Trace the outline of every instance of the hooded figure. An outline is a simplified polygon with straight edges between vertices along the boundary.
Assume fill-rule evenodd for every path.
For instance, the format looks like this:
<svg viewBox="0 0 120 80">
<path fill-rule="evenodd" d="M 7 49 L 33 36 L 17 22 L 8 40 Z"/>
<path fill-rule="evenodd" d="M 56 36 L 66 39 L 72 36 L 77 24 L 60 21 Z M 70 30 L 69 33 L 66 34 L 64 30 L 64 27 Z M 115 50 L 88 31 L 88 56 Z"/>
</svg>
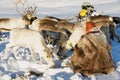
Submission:
<svg viewBox="0 0 120 80">
<path fill-rule="evenodd" d="M 85 18 L 85 17 L 89 16 L 94 15 L 92 16 L 96 15 L 94 14 L 95 15 L 91 14 L 97 11 L 95 10 L 93 5 L 90 5 L 92 4 L 88 2 L 84 2 L 81 7 L 82 9 L 79 13 L 79 19 Z"/>
</svg>

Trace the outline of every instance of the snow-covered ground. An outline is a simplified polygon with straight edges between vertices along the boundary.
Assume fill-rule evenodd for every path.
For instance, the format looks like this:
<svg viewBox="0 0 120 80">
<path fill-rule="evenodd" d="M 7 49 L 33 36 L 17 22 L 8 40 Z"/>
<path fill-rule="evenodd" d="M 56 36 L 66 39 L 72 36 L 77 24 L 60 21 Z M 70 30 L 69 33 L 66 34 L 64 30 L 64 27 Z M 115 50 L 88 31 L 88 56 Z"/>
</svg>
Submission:
<svg viewBox="0 0 120 80">
<path fill-rule="evenodd" d="M 116 38 L 112 43 L 112 54 L 115 64 L 116 67 L 114 72 L 109 74 L 96 75 L 96 76 L 94 75 L 90 77 L 85 77 L 80 74 L 73 74 L 73 72 L 70 67 L 67 67 L 63 66 L 59 67 L 61 62 L 56 59 L 55 58 L 56 65 L 57 63 L 57 68 L 47 69 L 47 66 L 43 64 L 44 65 L 40 65 L 33 63 L 32 63 L 30 54 L 29 49 L 24 46 L 18 46 L 18 49 L 15 51 L 19 54 L 17 55 L 19 60 L 15 60 L 13 57 L 12 47 L 10 51 L 9 60 L 2 60 L 3 57 L 5 52 L 5 47 L 9 42 L 9 33 L 2 33 L 2 41 L 0 41 L 0 80 L 10 80 L 16 78 L 16 77 L 18 78 L 15 80 L 20 80 L 20 77 L 17 77 L 17 76 L 26 76 L 26 78 L 24 77 L 25 79 L 26 80 L 120 80 L 120 45 L 117 41 Z M 29 3 L 36 3 L 37 7 L 38 5 L 37 12 L 38 10 L 37 15 L 39 17 L 43 17 L 47 15 L 50 15 L 64 18 L 69 16 L 70 17 L 74 17 L 81 9 L 82 0 L 73 0 L 75 1 L 69 0 L 60 0 L 62 1 L 54 0 L 29 0 Z M 83 0 L 86 1 L 90 1 L 95 7 L 98 12 L 100 12 L 104 11 L 104 13 L 109 15 L 112 16 L 119 16 L 120 18 L 120 0 L 103 0 L 105 1 L 97 0 Z M 16 13 L 13 0 L 0 0 L 0 17 L 20 17 L 18 13 Z M 32 75 L 28 77 L 26 75 L 28 71 L 35 71 L 40 74 L 40 76 L 36 76 Z M 120 36 L 120 24 L 117 29 L 117 32 Z M 44 72 L 43 74 L 41 73 Z"/>
<path fill-rule="evenodd" d="M 25 80 L 120 80 L 120 45 L 117 41 L 116 38 L 112 43 L 112 54 L 115 64 L 116 67 L 114 72 L 109 74 L 95 75 L 97 76 L 85 77 L 80 74 L 81 73 L 77 74 L 73 74 L 73 72 L 71 68 L 69 67 L 65 67 L 63 63 L 61 64 L 62 61 L 57 61 L 59 60 L 55 59 L 54 60 L 56 63 L 57 68 L 47 69 L 48 67 L 46 64 L 40 65 L 36 63 L 36 64 L 32 62 L 30 52 L 28 48 L 24 46 L 18 46 L 17 50 L 16 51 L 18 55 L 17 56 L 17 60 L 14 59 L 14 55 L 11 53 L 13 53 L 12 49 L 15 47 L 11 48 L 11 49 L 9 53 L 9 59 L 7 60 L 2 60 L 3 57 L 5 52 L 5 48 L 6 44 L 10 43 L 8 42 L 9 38 L 9 33 L 2 33 L 2 41 L 0 41 L 0 80 L 11 80 L 12 77 L 13 79 L 17 77 L 18 76 L 22 76 L 27 75 L 29 71 L 35 71 L 37 73 L 42 74 L 39 76 L 35 76 L 33 75 L 25 78 Z M 120 35 L 120 27 L 119 29 L 118 27 L 117 31 Z M 65 59 L 67 60 L 63 60 L 67 62 L 69 60 Z M 16 80 L 21 80 L 17 78 Z M 72 53 L 71 51 L 70 53 Z"/>
</svg>

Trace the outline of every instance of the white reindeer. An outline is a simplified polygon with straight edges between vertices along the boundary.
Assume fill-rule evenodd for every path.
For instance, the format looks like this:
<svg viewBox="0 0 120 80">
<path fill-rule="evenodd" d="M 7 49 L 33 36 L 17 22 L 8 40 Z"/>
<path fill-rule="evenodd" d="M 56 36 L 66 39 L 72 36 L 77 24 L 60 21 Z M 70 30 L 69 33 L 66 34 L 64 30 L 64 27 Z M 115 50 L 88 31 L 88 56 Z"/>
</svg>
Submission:
<svg viewBox="0 0 120 80">
<path fill-rule="evenodd" d="M 46 62 L 52 66 L 54 66 L 54 63 L 52 59 L 52 55 L 50 51 L 48 49 L 46 45 L 45 41 L 43 37 L 39 32 L 32 30 L 20 28 L 15 28 L 17 29 L 12 29 L 10 33 L 10 37 L 9 42 L 6 46 L 6 51 L 4 59 L 7 59 L 8 57 L 8 52 L 10 47 L 18 45 L 22 45 L 26 46 L 30 49 L 33 61 L 35 62 L 35 53 L 39 53 L 39 57 L 44 59 Z M 15 58 L 17 54 L 15 53 L 17 52 L 14 52 Z"/>
<path fill-rule="evenodd" d="M 23 0 L 15 0 L 16 2 L 15 1 L 16 11 L 23 17 L 21 18 L 0 18 L 0 31 L 6 31 L 6 29 L 20 28 L 25 28 L 25 25 L 28 25 L 32 23 L 32 21 L 36 18 L 32 15 L 35 15 L 36 11 L 36 6 L 34 6 L 34 9 L 31 5 L 29 8 L 29 6 L 26 8 L 24 8 L 24 3 L 25 5 L 26 0 L 23 2 L 21 1 Z M 23 11 L 19 11 L 18 8 L 18 4 L 21 3 L 23 7 Z"/>
</svg>

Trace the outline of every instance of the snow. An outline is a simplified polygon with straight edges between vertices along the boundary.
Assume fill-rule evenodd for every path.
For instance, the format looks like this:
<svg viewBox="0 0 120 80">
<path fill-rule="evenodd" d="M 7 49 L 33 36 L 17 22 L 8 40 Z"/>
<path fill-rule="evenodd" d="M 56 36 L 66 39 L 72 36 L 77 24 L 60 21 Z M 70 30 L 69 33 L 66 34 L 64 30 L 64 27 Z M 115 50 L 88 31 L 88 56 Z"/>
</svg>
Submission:
<svg viewBox="0 0 120 80">
<path fill-rule="evenodd" d="M 0 41 L 0 80 L 10 80 L 15 78 L 16 80 L 20 80 L 21 78 L 21 77 L 25 79 L 23 80 L 120 80 L 120 43 L 118 43 L 116 39 L 112 42 L 112 54 L 115 64 L 115 70 L 114 72 L 109 74 L 93 75 L 89 77 L 85 77 L 80 74 L 81 73 L 75 74 L 74 74 L 70 66 L 65 66 L 66 63 L 70 63 L 70 57 L 62 61 L 62 60 L 59 61 L 56 57 L 54 60 L 55 62 L 57 67 L 55 68 L 48 69 L 48 66 L 45 64 L 39 65 L 37 62 L 35 63 L 32 62 L 30 52 L 29 54 L 29 49 L 23 46 L 18 47 L 17 51 L 18 55 L 17 59 L 19 59 L 20 60 L 16 60 L 14 59 L 12 50 L 11 48 L 9 58 L 8 60 L 4 60 L 2 59 L 4 55 L 5 51 L 5 47 L 9 42 L 9 33 L 2 33 L 2 41 Z M 50 15 L 64 18 L 69 16 L 70 17 L 74 17 L 81 9 L 82 0 L 73 0 L 75 1 L 69 0 L 60 0 L 62 1 L 54 0 L 29 0 L 29 3 L 37 3 L 36 5 L 38 6 L 37 11 L 38 9 L 37 16 L 39 17 L 43 17 L 47 15 Z M 103 0 L 105 1 L 97 0 L 85 0 L 83 1 L 88 1 L 95 5 L 96 10 L 99 12 L 104 11 L 104 13 L 113 16 L 119 16 L 120 18 L 120 4 L 120 0 Z M 20 17 L 18 13 L 16 13 L 14 6 L 14 0 L 0 0 L 0 17 Z M 42 74 L 39 76 L 32 75 L 28 77 L 29 73 L 30 75 L 29 71 L 34 71 L 38 74 Z M 117 29 L 117 34 L 118 32 L 120 36 L 120 25 L 118 25 L 116 29 Z M 71 51 L 70 53 L 72 53 Z M 24 52 L 24 56 L 23 54 Z"/>
<path fill-rule="evenodd" d="M 94 75 L 90 77 L 85 77 L 80 74 L 81 73 L 77 74 L 73 74 L 73 72 L 70 67 L 66 67 L 65 64 L 66 63 L 70 63 L 69 61 L 70 57 L 69 57 L 62 62 L 63 61 L 58 61 L 56 58 L 55 61 L 59 66 L 56 68 L 48 69 L 48 66 L 44 64 L 42 65 L 37 64 L 33 63 L 30 59 L 32 59 L 29 57 L 31 57 L 29 53 L 29 50 L 26 51 L 26 47 L 20 46 L 19 48 L 18 46 L 17 52 L 19 55 L 18 55 L 17 59 L 19 60 L 15 60 L 13 57 L 12 50 L 12 48 L 10 52 L 9 59 L 7 60 L 2 60 L 3 55 L 4 57 L 5 50 L 4 52 L 5 46 L 8 42 L 9 37 L 6 36 L 10 34 L 8 33 L 3 33 L 2 40 L 4 41 L 1 41 L 0 46 L 0 60 L 1 58 L 0 63 L 0 74 L 1 80 L 5 80 L 7 78 L 9 80 L 11 79 L 9 78 L 16 78 L 17 74 L 18 75 L 22 76 L 28 73 L 29 75 L 29 71 L 34 71 L 40 74 L 41 73 L 43 73 L 43 76 L 35 77 L 37 76 L 31 76 L 25 79 L 27 80 L 31 79 L 36 80 L 36 79 L 41 80 L 115 80 L 113 79 L 118 80 L 120 79 L 120 57 L 119 59 L 120 55 L 119 56 L 120 49 L 119 51 L 120 46 L 118 42 L 117 41 L 116 39 L 112 44 L 113 47 L 112 52 L 113 57 L 115 62 L 116 68 L 116 70 L 112 73 L 105 75 L 106 74 L 101 75 L 97 75 L 97 76 Z M 118 29 L 118 32 L 120 32 L 120 29 Z M 61 65 L 63 67 L 58 67 Z M 20 54 L 22 55 L 20 56 L 19 56 Z M 24 52 L 24 56 L 23 54 Z"/>
</svg>

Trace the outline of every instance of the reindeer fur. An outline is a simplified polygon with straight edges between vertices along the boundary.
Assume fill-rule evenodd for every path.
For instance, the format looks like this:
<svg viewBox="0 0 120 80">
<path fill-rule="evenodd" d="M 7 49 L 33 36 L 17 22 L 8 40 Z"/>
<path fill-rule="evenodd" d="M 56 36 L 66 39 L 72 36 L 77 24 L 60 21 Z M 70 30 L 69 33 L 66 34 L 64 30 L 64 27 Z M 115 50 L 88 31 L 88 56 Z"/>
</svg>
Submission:
<svg viewBox="0 0 120 80">
<path fill-rule="evenodd" d="M 35 53 L 39 53 L 39 57 L 45 59 L 46 63 L 47 61 L 49 65 L 50 63 L 52 67 L 54 64 L 52 60 L 52 56 L 51 51 L 50 52 L 46 45 L 45 41 L 43 37 L 39 32 L 27 29 L 17 28 L 16 29 L 12 29 L 10 32 L 10 37 L 9 42 L 6 47 L 6 50 L 5 57 L 3 58 L 7 59 L 8 55 L 8 51 L 10 47 L 17 45 L 21 45 L 21 44 L 26 46 L 30 49 L 33 61 L 35 62 Z M 15 55 L 16 58 L 16 53 L 14 53 Z"/>
<path fill-rule="evenodd" d="M 79 73 L 79 72 L 85 76 L 89 76 L 94 74 L 107 73 L 105 74 L 110 73 L 114 71 L 114 65 L 113 60 L 112 60 L 110 55 L 109 55 L 111 48 L 111 46 L 107 43 L 108 42 L 103 39 L 106 39 L 104 38 L 106 37 L 102 37 L 104 34 L 101 36 L 101 33 L 91 33 L 89 34 L 84 36 L 80 39 L 78 43 L 75 47 L 74 49 L 74 53 L 72 57 L 71 56 L 71 60 L 72 68 L 74 73 Z M 96 34 L 98 35 L 100 36 L 96 36 Z M 104 40 L 104 41 L 102 41 L 102 40 Z"/>
</svg>

